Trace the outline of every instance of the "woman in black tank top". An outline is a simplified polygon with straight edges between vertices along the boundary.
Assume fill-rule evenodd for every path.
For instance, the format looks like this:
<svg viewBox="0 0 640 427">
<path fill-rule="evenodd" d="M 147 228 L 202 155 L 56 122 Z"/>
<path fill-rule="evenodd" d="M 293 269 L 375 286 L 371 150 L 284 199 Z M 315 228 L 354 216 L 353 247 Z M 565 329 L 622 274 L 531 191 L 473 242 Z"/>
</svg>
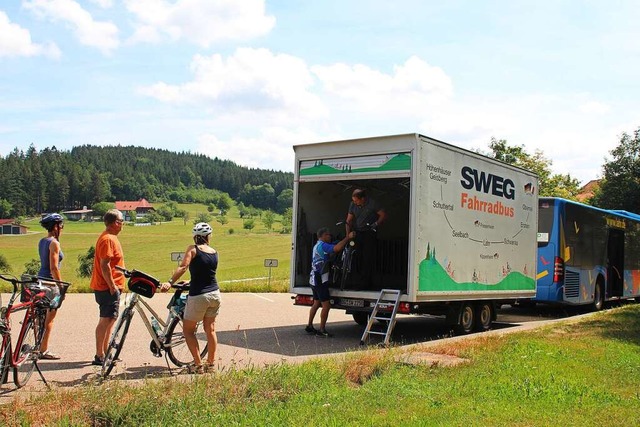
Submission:
<svg viewBox="0 0 640 427">
<path fill-rule="evenodd" d="M 188 246 L 181 263 L 167 283 L 163 283 L 161 290 L 165 293 L 188 269 L 191 277 L 189 294 L 183 318 L 183 331 L 187 345 L 194 359 L 194 363 L 190 368 L 191 373 L 202 373 L 213 369 L 215 360 L 215 354 L 217 346 L 217 338 L 214 325 L 220 306 L 220 293 L 216 275 L 218 264 L 218 252 L 208 244 L 213 229 L 207 223 L 197 223 L 193 229 L 194 245 Z M 204 331 L 207 337 L 207 362 L 203 365 L 200 355 L 201 351 L 195 334 L 198 322 L 202 322 Z"/>
</svg>

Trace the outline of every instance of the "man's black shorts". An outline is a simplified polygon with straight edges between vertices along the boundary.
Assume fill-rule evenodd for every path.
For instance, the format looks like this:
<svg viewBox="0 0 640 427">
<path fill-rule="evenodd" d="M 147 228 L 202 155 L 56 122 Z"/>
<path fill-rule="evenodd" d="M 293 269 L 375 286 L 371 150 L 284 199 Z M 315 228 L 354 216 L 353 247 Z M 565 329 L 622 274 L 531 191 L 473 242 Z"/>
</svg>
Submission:
<svg viewBox="0 0 640 427">
<path fill-rule="evenodd" d="M 314 281 L 316 285 L 311 287 L 313 295 L 313 299 L 323 302 L 330 300 L 329 287 L 329 282 L 323 283 L 322 282 L 320 273 L 314 273 Z"/>
<path fill-rule="evenodd" d="M 120 294 L 112 295 L 110 291 L 94 291 L 95 299 L 99 306 L 100 313 L 99 317 L 104 318 L 117 318 L 119 313 L 119 306 Z"/>
</svg>

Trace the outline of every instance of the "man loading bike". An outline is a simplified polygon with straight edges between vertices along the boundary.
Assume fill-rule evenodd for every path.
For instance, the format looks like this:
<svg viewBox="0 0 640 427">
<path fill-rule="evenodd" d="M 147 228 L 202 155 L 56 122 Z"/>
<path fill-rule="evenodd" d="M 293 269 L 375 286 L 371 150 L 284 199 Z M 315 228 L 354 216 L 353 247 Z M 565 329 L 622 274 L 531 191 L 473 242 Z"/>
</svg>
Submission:
<svg viewBox="0 0 640 427">
<path fill-rule="evenodd" d="M 314 301 L 310 311 L 308 324 L 305 330 L 307 333 L 325 337 L 333 336 L 327 332 L 325 327 L 330 307 L 329 278 L 329 262 L 332 256 L 340 252 L 350 240 L 355 237 L 355 233 L 351 232 L 342 240 L 335 244 L 331 243 L 332 236 L 328 228 L 322 227 L 317 232 L 317 236 L 318 240 L 314 246 L 312 254 L 312 264 L 310 282 Z M 313 326 L 313 321 L 319 307 L 322 307 L 320 318 L 320 329 L 316 330 Z"/>
<path fill-rule="evenodd" d="M 377 228 L 383 224 L 386 219 L 386 214 L 383 208 L 378 205 L 375 200 L 369 198 L 364 189 L 355 189 L 352 194 L 352 201 L 349 207 L 345 225 L 347 235 L 353 231 L 356 232 L 355 242 L 358 249 L 356 253 L 356 265 L 361 279 L 359 283 L 354 285 L 354 289 L 367 289 L 372 287 L 373 283 L 372 277 L 375 266 L 377 247 L 377 236 L 376 232 Z"/>
</svg>

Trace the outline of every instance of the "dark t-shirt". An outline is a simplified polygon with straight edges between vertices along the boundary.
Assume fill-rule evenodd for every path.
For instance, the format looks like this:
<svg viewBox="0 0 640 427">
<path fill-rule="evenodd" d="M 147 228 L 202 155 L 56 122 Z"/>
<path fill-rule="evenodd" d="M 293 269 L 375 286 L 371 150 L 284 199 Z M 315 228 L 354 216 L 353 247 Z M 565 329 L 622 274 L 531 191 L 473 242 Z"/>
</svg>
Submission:
<svg viewBox="0 0 640 427">
<path fill-rule="evenodd" d="M 351 202 L 348 213 L 353 214 L 355 218 L 354 230 L 358 231 L 367 230 L 367 224 L 370 225 L 377 221 L 378 217 L 377 213 L 381 208 L 376 201 L 368 197 L 362 206 L 358 206 Z"/>
</svg>

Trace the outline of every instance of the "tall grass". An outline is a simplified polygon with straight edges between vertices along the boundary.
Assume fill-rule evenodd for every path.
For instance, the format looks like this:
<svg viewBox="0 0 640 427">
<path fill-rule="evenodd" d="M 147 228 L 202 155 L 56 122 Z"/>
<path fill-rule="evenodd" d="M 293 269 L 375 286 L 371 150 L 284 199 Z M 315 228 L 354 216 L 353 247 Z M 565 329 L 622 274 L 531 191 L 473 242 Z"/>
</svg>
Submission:
<svg viewBox="0 0 640 427">
<path fill-rule="evenodd" d="M 69 391 L 57 391 L 2 407 L 0 422 L 9 425 L 82 425 L 257 425 L 330 426 L 357 425 L 393 426 L 400 425 L 582 426 L 601 425 L 638 425 L 640 401 L 640 305 L 611 310 L 578 324 L 555 325 L 542 330 L 503 336 L 484 336 L 473 340 L 440 345 L 434 351 L 466 357 L 469 363 L 450 368 L 439 367 L 433 364 L 411 365 L 399 362 L 402 349 L 398 348 L 378 352 L 366 351 L 343 357 L 311 361 L 298 366 L 284 365 L 230 371 L 197 377 L 185 384 L 174 379 L 147 382 L 139 387 L 116 382 Z"/>
<path fill-rule="evenodd" d="M 223 291 L 261 290 L 280 291 L 288 290 L 291 249 L 291 238 L 289 234 L 281 234 L 279 222 L 275 224 L 274 230 L 269 234 L 258 218 L 256 228 L 250 232 L 242 228 L 242 221 L 235 207 L 227 214 L 230 223 L 220 226 L 214 219 L 210 222 L 214 229 L 211 244 L 220 254 L 218 277 Z M 171 252 L 183 252 L 189 244 L 193 243 L 191 235 L 192 219 L 185 224 L 182 219 L 176 218 L 171 222 L 148 226 L 125 226 L 119 236 L 125 256 L 126 267 L 144 271 L 163 281 L 167 280 L 177 264 L 170 259 Z M 79 277 L 77 273 L 78 255 L 83 254 L 94 244 L 105 226 L 100 222 L 75 222 L 67 221 L 61 237 L 61 245 L 65 256 L 61 271 L 63 279 L 74 284 L 69 291 L 82 292 L 89 291 L 89 279 Z M 6 257 L 14 275 L 20 275 L 24 270 L 24 264 L 34 258 L 38 258 L 37 243 L 46 234 L 35 219 L 26 223 L 29 228 L 29 234 L 17 236 L 0 235 L 0 252 Z M 268 269 L 264 267 L 264 258 L 274 258 L 279 260 L 279 267 L 272 269 L 271 286 L 267 286 Z M 179 206 L 189 212 L 193 219 L 197 212 L 206 212 L 206 206 L 193 204 Z M 8 287 L 3 285 L 0 290 L 8 291 Z M 237 280 L 255 279 L 242 283 Z M 228 233 L 233 228 L 233 234 Z"/>
</svg>

